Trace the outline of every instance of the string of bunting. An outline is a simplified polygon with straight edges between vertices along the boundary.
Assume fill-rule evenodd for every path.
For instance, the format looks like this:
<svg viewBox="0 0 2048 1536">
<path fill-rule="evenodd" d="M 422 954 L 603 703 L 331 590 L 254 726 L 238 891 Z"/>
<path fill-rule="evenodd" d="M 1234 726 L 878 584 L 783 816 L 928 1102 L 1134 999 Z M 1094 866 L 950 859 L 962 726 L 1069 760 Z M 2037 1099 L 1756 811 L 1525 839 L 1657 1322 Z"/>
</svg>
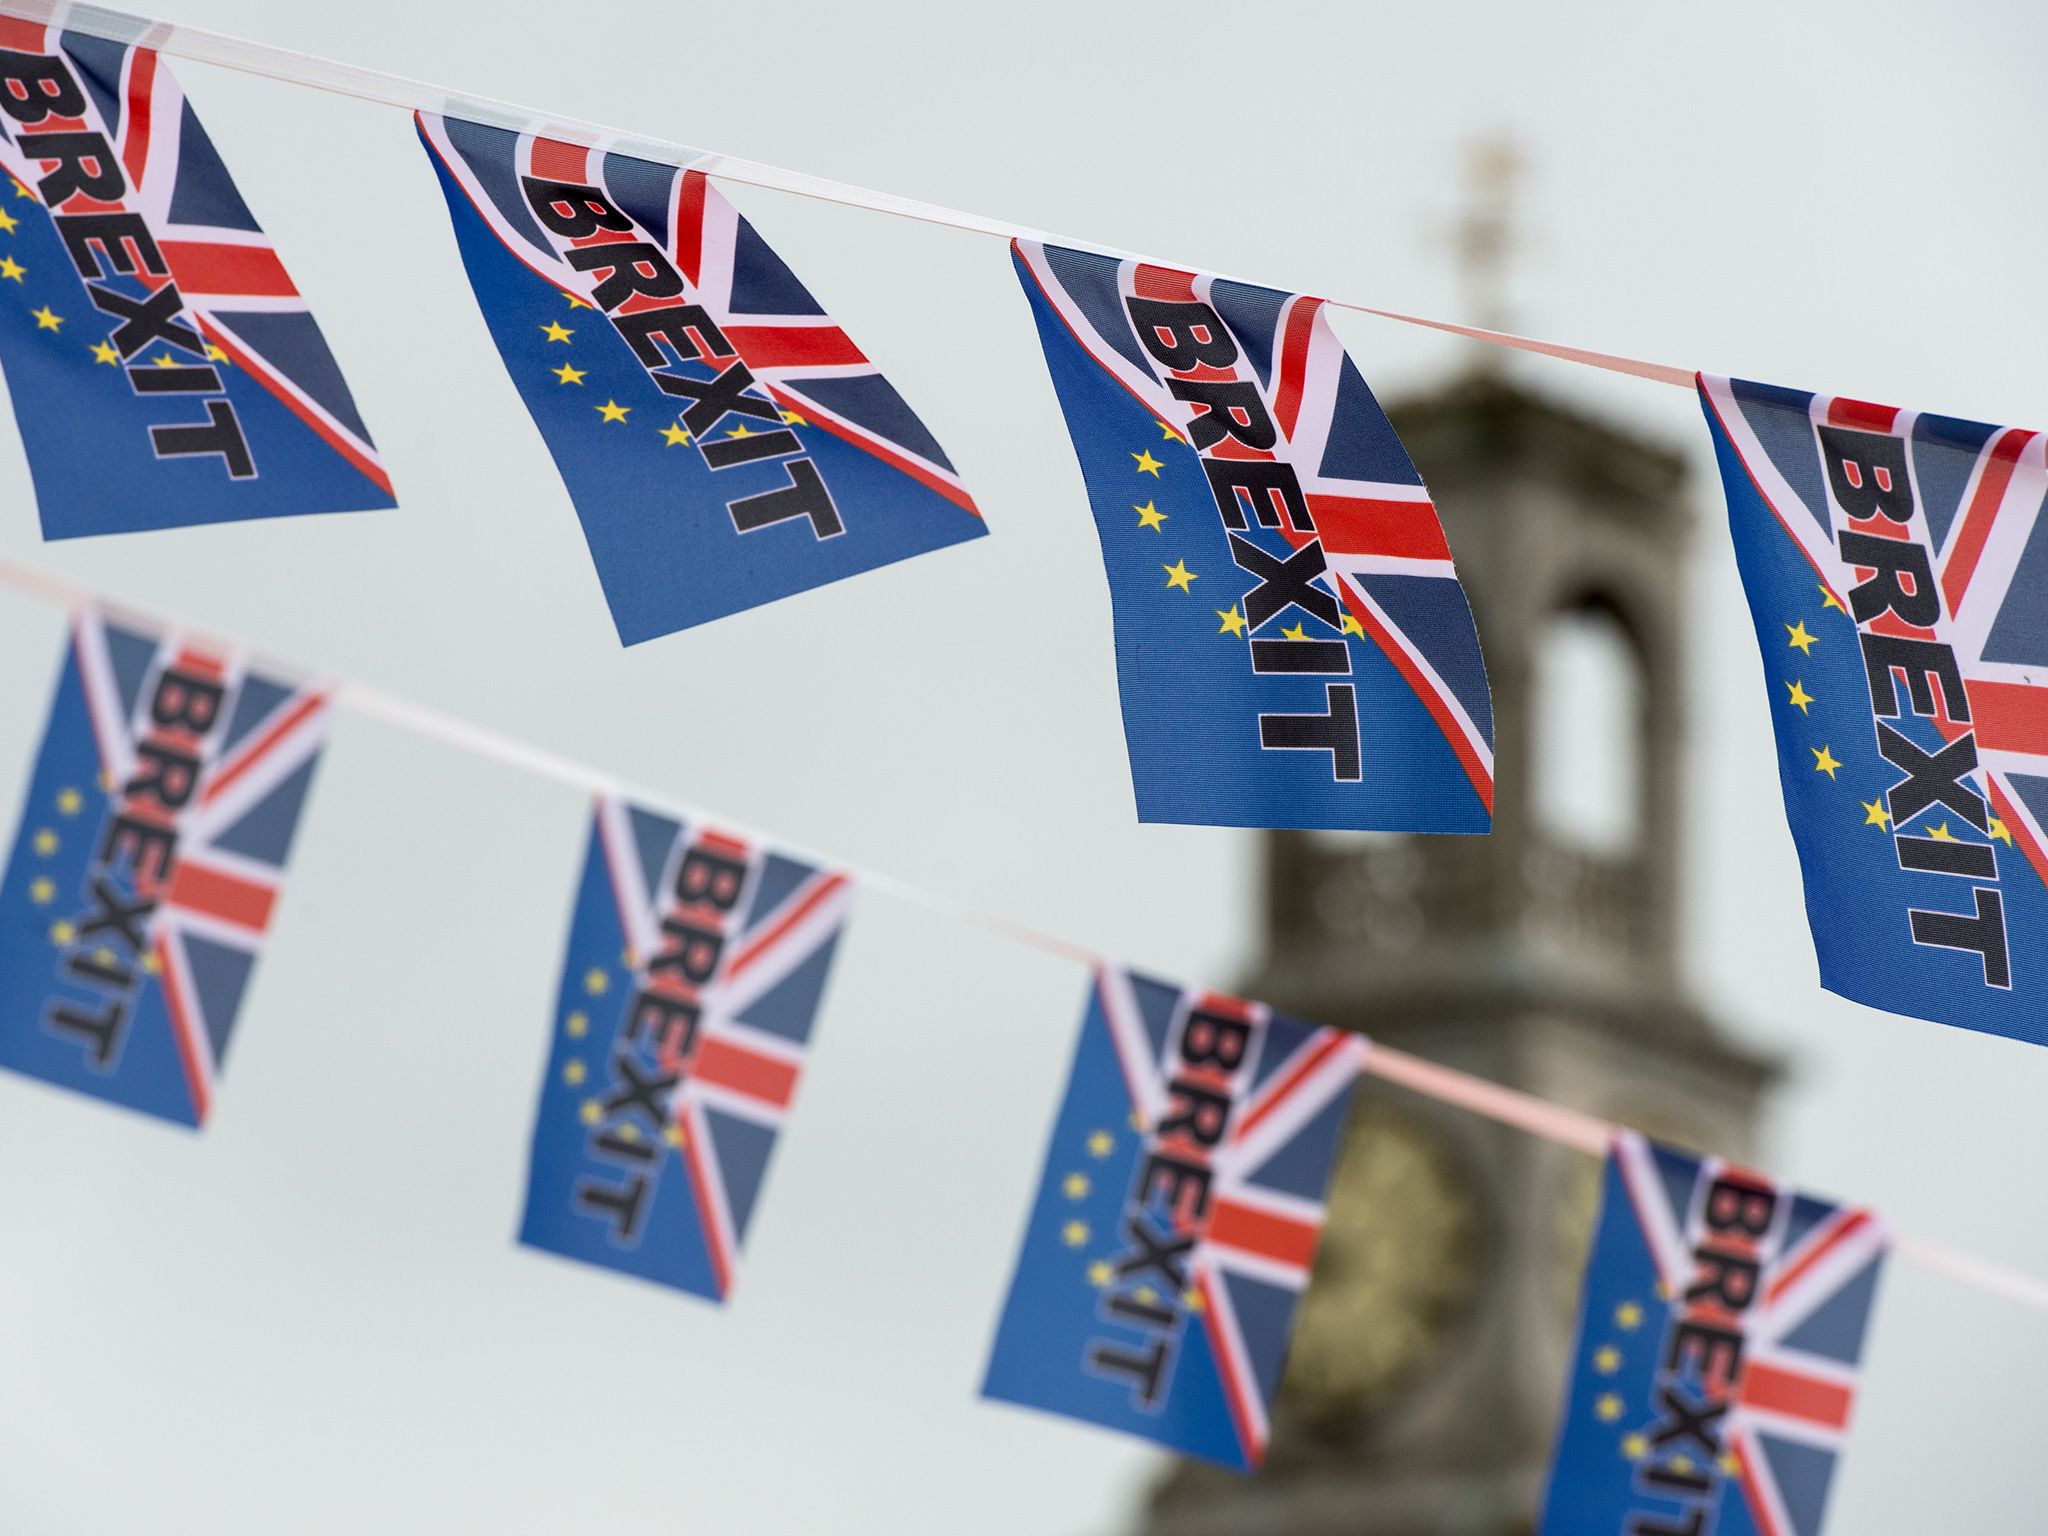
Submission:
<svg viewBox="0 0 2048 1536">
<path fill-rule="evenodd" d="M 1004 238 L 1089 492 L 1112 599 L 1119 689 L 1139 819 L 1182 824 L 1485 834 L 1493 825 L 1494 715 L 1476 623 L 1428 489 L 1327 316 L 1332 305 L 1697 391 L 1721 471 L 1735 547 L 1770 684 L 1780 772 L 1824 987 L 1889 1011 L 2048 1045 L 2048 643 L 2048 435 L 1718 376 L 1255 284 L 946 208 L 96 7 L 0 1 L 0 349 L 47 539 L 396 506 L 393 484 L 321 328 L 162 57 L 175 55 L 411 110 L 481 317 L 570 494 L 622 645 L 648 640 L 988 534 L 962 475 L 905 399 L 710 177 Z M 578 788 L 594 801 L 532 1142 L 522 1242 L 717 1300 L 729 1292 L 856 887 L 863 885 L 1090 967 L 1089 997 L 983 1394 L 1110 1426 L 1243 1471 L 1258 1467 L 1354 1081 L 1362 1071 L 1604 1159 L 1604 1197 L 1581 1292 L 1577 1345 L 1547 1493 L 1550 1521 L 1705 1532 L 1736 1487 L 1757 1529 L 1815 1531 L 1853 1404 L 1864 1336 L 1887 1253 L 2045 1311 L 2048 1284 L 1889 1230 L 1881 1217 L 1256 1003 L 1147 977 L 1052 935 L 644 793 L 594 769 L 356 683 L 323 682 L 24 567 L 0 562 L 0 582 L 71 607 L 72 636 L 0 894 L 0 1065 L 178 1122 L 203 1124 L 336 705 Z"/>
</svg>

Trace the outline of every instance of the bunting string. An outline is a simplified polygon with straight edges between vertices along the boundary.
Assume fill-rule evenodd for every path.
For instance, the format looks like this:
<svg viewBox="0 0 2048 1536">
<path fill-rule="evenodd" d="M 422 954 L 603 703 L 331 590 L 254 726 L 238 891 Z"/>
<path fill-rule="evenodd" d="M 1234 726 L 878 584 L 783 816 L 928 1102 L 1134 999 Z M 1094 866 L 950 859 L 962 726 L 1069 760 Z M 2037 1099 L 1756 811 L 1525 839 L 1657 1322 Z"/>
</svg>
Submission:
<svg viewBox="0 0 2048 1536">
<path fill-rule="evenodd" d="M 352 681 L 330 678 L 322 685 L 339 707 L 592 795 L 617 796 L 687 819 L 704 819 L 706 812 L 592 767 L 420 704 Z M 1605 1154 L 1618 1125 L 1375 1042 L 1363 1055 L 1362 1069 L 1384 1080 L 1530 1134 L 1597 1157 Z M 862 887 L 1064 959 L 1093 967 L 1114 963 L 1090 948 L 885 873 L 805 849 L 777 836 L 772 840 L 791 852 L 848 871 Z M 1926 1270 L 2014 1302 L 2048 1313 L 2048 1283 L 1965 1253 L 1904 1234 L 1894 1234 L 1894 1252 Z M 69 609 L 87 607 L 226 645 L 219 637 L 21 563 L 0 558 L 0 585 Z M 750 839 L 764 834 L 728 817 L 710 817 Z M 305 668 L 265 658 L 265 665 L 280 673 L 306 677 Z"/>
<path fill-rule="evenodd" d="M 631 134 L 624 131 L 210 31 L 89 5 L 69 5 L 57 0 L 0 0 L 0 15 L 61 27 L 113 42 L 143 46 L 169 55 L 412 111 L 449 115 L 496 127 L 691 170 L 745 184 L 999 238 L 1043 242 L 1174 270 L 1195 270 L 1195 264 L 1163 260 L 990 217 L 754 161 Z M 1340 308 L 1687 389 L 1695 388 L 1695 370 L 1384 309 L 1326 295 L 1323 302 Z M 1263 283 L 1257 286 L 1302 291 L 1282 284 Z"/>
</svg>

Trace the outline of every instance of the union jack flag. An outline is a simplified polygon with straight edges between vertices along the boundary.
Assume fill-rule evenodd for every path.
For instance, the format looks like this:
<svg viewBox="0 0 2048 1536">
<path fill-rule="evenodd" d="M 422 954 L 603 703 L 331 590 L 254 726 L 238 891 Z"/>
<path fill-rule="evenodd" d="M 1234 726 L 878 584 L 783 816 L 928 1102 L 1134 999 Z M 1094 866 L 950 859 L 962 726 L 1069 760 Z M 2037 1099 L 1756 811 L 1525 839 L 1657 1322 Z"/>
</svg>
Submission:
<svg viewBox="0 0 2048 1536">
<path fill-rule="evenodd" d="M 1490 826 L 1493 776 L 1491 701 L 1474 622 L 1428 492 L 1365 381 L 1328 324 L 1322 299 L 1021 240 L 1012 249 L 1090 493 L 1112 592 L 1124 722 L 1141 820 L 1234 825 L 1484 833 Z"/>
<path fill-rule="evenodd" d="M 571 929 L 548 1068 L 536 1117 L 522 1243 L 720 1300 L 729 1292 L 777 1134 L 792 1104 L 820 999 L 853 892 L 851 877 L 700 823 L 679 821 L 614 798 L 600 798 Z"/>
<path fill-rule="evenodd" d="M 985 533 L 974 504 L 938 442 L 886 379 L 703 174 L 448 117 L 419 114 L 418 126 L 440 178 L 472 285 L 506 366 L 550 448 L 574 502 L 623 643 L 631 644 Z"/>
<path fill-rule="evenodd" d="M 154 50 L 0 17 L 0 166 L 13 182 L 0 193 L 0 348 L 34 479 L 46 539 L 393 505 L 390 481 L 319 327 L 178 85 Z"/>
<path fill-rule="evenodd" d="M 2048 729 L 2048 529 L 2039 516 L 2048 491 L 2048 442 L 2040 433 L 1704 375 L 1699 386 L 1721 462 L 1735 540 L 1773 692 L 1781 773 L 1824 984 L 1846 996 L 1898 1012 L 2048 1043 Z"/>
<path fill-rule="evenodd" d="M 243 653 L 175 634 L 160 634 L 89 609 L 80 611 L 0 894 L 0 1065 L 197 1127 L 210 1112 L 228 1044 L 282 887 L 284 867 L 327 730 L 330 705 L 327 693 L 256 670 Z"/>
<path fill-rule="evenodd" d="M 1623 1131 L 1614 1138 L 1604 1177 L 1603 1203 L 1582 1288 L 1579 1332 L 1541 1529 L 1548 1534 L 1668 1529 L 1700 1536 L 1817 1536 L 1851 1416 L 1862 1345 L 1889 1238 L 1882 1220 L 1870 1211 L 1833 1205 L 1716 1158 L 1695 1159 Z"/>
<path fill-rule="evenodd" d="M 984 1385 L 984 1395 L 1107 1425 L 1242 1471 L 1262 1460 L 1296 1310 L 1322 1231 L 1326 1187 L 1366 1043 L 1353 1033 L 1308 1026 L 1254 1003 L 1103 966 L 1097 971 L 1073 1066 Z"/>
</svg>

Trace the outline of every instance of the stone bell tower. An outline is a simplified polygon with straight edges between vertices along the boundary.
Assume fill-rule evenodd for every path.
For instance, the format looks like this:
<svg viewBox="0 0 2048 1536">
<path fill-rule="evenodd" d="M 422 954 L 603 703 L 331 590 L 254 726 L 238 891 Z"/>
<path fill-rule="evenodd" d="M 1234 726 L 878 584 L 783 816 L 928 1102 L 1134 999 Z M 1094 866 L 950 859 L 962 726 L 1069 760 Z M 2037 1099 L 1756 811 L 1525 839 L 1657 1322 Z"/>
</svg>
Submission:
<svg viewBox="0 0 2048 1536">
<path fill-rule="evenodd" d="M 1431 488 L 1474 610 L 1492 689 L 1497 777 L 1494 829 L 1486 838 L 1267 833 L 1267 953 L 1242 990 L 1308 1020 L 1360 1029 L 1379 1041 L 1690 1146 L 1744 1156 L 1771 1066 L 1733 1050 L 1681 991 L 1677 955 L 1685 553 L 1690 523 L 1682 458 L 1517 387 L 1496 372 L 1476 371 L 1439 393 L 1392 409 L 1391 419 Z M 1578 1275 L 1598 1193 L 1595 1160 L 1367 1078 L 1333 1179 L 1326 1236 L 1301 1311 L 1265 1470 L 1255 1479 L 1182 1463 L 1159 1484 L 1144 1522 L 1147 1536 L 1503 1536 L 1532 1529 L 1570 1348 Z"/>
</svg>

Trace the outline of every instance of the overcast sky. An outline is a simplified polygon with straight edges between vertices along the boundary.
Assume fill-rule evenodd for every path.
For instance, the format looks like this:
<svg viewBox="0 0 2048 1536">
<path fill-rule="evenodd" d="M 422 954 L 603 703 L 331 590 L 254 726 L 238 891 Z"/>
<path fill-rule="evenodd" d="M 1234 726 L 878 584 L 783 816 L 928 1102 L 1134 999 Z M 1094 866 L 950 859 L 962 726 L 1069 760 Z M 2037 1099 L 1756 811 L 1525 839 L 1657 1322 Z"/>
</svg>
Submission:
<svg viewBox="0 0 2048 1536">
<path fill-rule="evenodd" d="M 1082 970 L 873 895 L 860 902 L 731 1302 L 724 1309 L 512 1246 L 528 1126 L 588 807 L 574 792 L 345 716 L 328 752 L 210 1126 L 199 1137 L 9 1076 L 0 1093 L 0 1528 L 43 1536 L 663 1529 L 786 1536 L 840 1530 L 1095 1536 L 1121 1527 L 1157 1461 L 1132 1442 L 973 1397 L 1083 1000 Z M 2041 7 L 1859 5 L 853 5 L 793 0 L 765 7 L 181 0 L 170 18 L 1309 291 L 1438 315 L 1459 303 L 1445 238 L 1464 141 L 1506 127 L 1533 161 L 1512 301 L 1520 328 L 1555 340 L 1999 422 L 2048 425 Z M 1001 243 L 746 188 L 727 191 L 922 414 L 972 487 L 995 535 L 622 653 L 566 496 L 475 311 L 431 170 L 402 112 L 182 63 L 175 71 L 327 332 L 398 487 L 399 510 L 42 545 L 18 442 L 0 431 L 0 551 L 324 670 L 391 689 L 807 843 L 1196 981 L 1227 984 L 1256 954 L 1252 834 L 1135 824 L 1114 689 L 1108 599 L 1080 479 Z M 1769 1122 L 1768 1164 L 1811 1188 L 1878 1204 L 1907 1229 L 2048 1277 L 2048 1053 L 1871 1011 L 1819 992 L 1776 784 L 1766 696 L 1696 405 L 1682 390 L 1531 360 L 1523 380 L 1686 449 L 1699 513 L 1687 819 L 1688 975 L 1730 1028 L 1795 1065 Z M 2048 1482 L 2037 1448 L 2048 1319 L 1897 1265 L 1886 1281 L 1832 1532 L 2030 1529 Z M 61 615 L 0 594 L 0 808 L 17 804 L 62 642 Z M 1442 378 L 1461 354 L 1435 335 L 1353 316 L 1337 324 L 1383 397 Z"/>
</svg>

